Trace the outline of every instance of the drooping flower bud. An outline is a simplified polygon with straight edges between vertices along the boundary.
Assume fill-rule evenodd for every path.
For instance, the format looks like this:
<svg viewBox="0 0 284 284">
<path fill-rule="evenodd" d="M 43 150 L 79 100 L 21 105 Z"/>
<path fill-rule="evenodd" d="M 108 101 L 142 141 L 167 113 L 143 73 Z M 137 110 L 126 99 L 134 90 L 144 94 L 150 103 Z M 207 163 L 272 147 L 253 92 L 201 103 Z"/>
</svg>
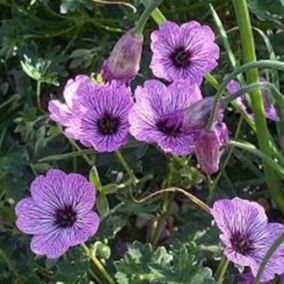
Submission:
<svg viewBox="0 0 284 284">
<path fill-rule="evenodd" d="M 209 97 L 201 100 L 184 109 L 181 109 L 179 115 L 183 125 L 185 129 L 189 129 L 192 130 L 197 129 L 204 128 L 208 122 L 208 120 L 214 104 L 215 97 Z M 218 111 L 216 120 L 220 121 L 223 117 L 224 105 L 222 101 L 221 102 Z M 168 122 L 169 121 L 171 121 L 172 117 L 176 120 L 176 114 L 174 113 L 167 115 Z"/>
<path fill-rule="evenodd" d="M 200 163 L 201 170 L 210 175 L 215 173 L 218 171 L 219 167 L 219 163 L 221 154 L 220 151 L 221 143 L 220 138 L 216 129 L 215 129 L 211 131 L 206 130 L 202 130 L 202 132 L 196 143 L 195 148 L 195 154 L 197 158 L 199 165 Z"/>
<path fill-rule="evenodd" d="M 124 82 L 126 82 L 135 77 L 138 73 L 140 67 L 140 63 L 142 51 L 143 39 L 143 35 L 139 33 L 135 33 L 132 29 L 123 35 L 117 42 L 114 47 L 108 59 L 104 63 L 102 70 L 102 74 L 103 78 L 107 81 L 118 80 Z"/>
</svg>

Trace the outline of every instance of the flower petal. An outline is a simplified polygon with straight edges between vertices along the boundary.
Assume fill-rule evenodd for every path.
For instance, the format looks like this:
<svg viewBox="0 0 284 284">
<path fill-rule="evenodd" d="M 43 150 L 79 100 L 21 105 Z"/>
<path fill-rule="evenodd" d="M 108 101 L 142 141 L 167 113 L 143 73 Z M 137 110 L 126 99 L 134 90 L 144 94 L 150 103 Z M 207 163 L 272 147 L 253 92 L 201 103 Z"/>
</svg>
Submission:
<svg viewBox="0 0 284 284">
<path fill-rule="evenodd" d="M 53 230 L 53 221 L 54 219 L 51 213 L 44 210 L 37 205 L 32 198 L 25 198 L 18 202 L 15 208 L 15 211 L 18 218 L 16 222 L 16 226 L 17 226 L 19 230 L 27 234 L 42 234 L 47 233 Z"/>
<path fill-rule="evenodd" d="M 47 234 L 33 236 L 32 239 L 30 246 L 31 250 L 36 254 L 41 255 L 46 255 L 48 258 L 53 259 L 59 258 L 61 256 L 67 251 L 69 247 L 63 237 L 62 230 L 58 229 L 56 229 L 51 232 Z"/>
<path fill-rule="evenodd" d="M 48 107 L 50 114 L 50 118 L 55 121 L 59 123 L 63 126 L 67 126 L 69 123 L 72 116 L 70 108 L 65 104 L 57 100 L 51 100 L 49 103 Z"/>
<path fill-rule="evenodd" d="M 88 182 L 86 178 L 79 174 L 72 173 L 66 176 L 65 176 L 62 182 L 62 198 L 66 204 L 72 204 L 74 208 L 78 212 L 87 212 L 92 209 L 95 203 L 96 197 L 96 190 L 94 186 Z"/>
<path fill-rule="evenodd" d="M 63 171 L 55 169 L 50 169 L 46 174 L 46 176 L 41 175 L 36 178 L 31 185 L 31 191 L 32 197 L 36 204 L 41 208 L 49 212 L 54 212 L 58 208 L 60 208 L 65 205 L 63 197 L 62 199 L 63 182 L 66 176 L 66 175 Z"/>
</svg>

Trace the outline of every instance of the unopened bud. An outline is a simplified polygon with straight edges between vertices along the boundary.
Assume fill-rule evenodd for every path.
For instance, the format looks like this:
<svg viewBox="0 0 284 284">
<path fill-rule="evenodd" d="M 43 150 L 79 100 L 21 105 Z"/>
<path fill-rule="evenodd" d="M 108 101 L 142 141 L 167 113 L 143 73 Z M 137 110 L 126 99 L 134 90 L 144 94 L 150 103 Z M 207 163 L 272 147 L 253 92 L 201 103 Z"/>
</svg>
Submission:
<svg viewBox="0 0 284 284">
<path fill-rule="evenodd" d="M 126 82 L 133 78 L 137 75 L 140 68 L 140 63 L 142 51 L 143 39 L 143 35 L 139 33 L 135 33 L 132 29 L 123 35 L 117 42 L 114 47 L 108 59 L 104 63 L 102 70 L 102 74 L 103 78 L 107 81 L 117 80 L 121 81 Z"/>
<path fill-rule="evenodd" d="M 209 131 L 205 130 L 203 130 L 201 134 L 196 143 L 195 149 L 195 153 L 199 164 L 200 164 L 201 170 L 210 175 L 215 173 L 218 171 L 219 167 L 220 156 L 221 156 L 220 152 L 221 142 L 218 134 L 216 130 Z"/>
</svg>

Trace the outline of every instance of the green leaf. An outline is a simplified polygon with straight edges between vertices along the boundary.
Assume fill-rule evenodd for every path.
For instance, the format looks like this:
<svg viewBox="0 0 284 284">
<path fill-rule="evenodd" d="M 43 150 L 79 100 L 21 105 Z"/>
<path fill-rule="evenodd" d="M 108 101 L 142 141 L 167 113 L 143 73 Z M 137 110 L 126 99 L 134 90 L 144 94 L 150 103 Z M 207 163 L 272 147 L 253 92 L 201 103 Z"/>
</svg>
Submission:
<svg viewBox="0 0 284 284">
<path fill-rule="evenodd" d="M 100 192 L 101 192 L 102 188 L 101 182 L 100 179 L 96 166 L 93 166 L 90 171 L 89 174 L 89 180 L 96 189 Z"/>
<path fill-rule="evenodd" d="M 107 199 L 105 195 L 104 194 L 100 194 L 97 199 L 96 206 L 99 213 L 101 217 L 105 216 L 109 211 L 109 204 Z"/>
<path fill-rule="evenodd" d="M 198 248 L 190 247 L 190 248 L 185 244 L 179 244 L 173 248 L 173 250 L 168 252 L 164 247 L 160 247 L 154 251 L 153 250 L 151 244 L 142 244 L 138 242 L 134 242 L 129 248 L 123 259 L 115 263 L 117 271 L 115 276 L 119 284 L 146 284 L 150 283 L 161 284 L 213 284 L 215 281 L 209 268 L 202 267 L 198 259 Z"/>
<path fill-rule="evenodd" d="M 161 279 L 161 275 L 155 271 L 151 269 L 151 266 L 163 267 L 168 266 L 172 258 L 171 256 L 164 247 L 160 247 L 155 251 L 153 251 L 151 244 L 142 244 L 139 242 L 135 241 L 129 248 L 123 259 L 115 263 L 116 268 L 117 272 L 115 276 L 119 284 L 127 284 L 125 283 L 134 284 L 161 283 L 158 279 Z"/>
<path fill-rule="evenodd" d="M 194 255 L 195 251 L 191 246 L 190 250 L 184 243 L 177 248 L 174 248 L 173 253 L 172 251 L 173 257 L 171 270 L 170 268 L 160 272 L 163 276 L 161 283 L 174 284 L 212 284 L 216 282 L 212 276 L 212 272 L 209 268 L 203 267 L 198 263 L 197 258 L 195 254 Z"/>
<path fill-rule="evenodd" d="M 112 239 L 116 236 L 118 232 L 120 232 L 123 227 L 127 224 L 128 220 L 128 216 L 115 215 L 111 215 L 111 216 L 103 220 L 103 221 L 100 225 L 99 232 L 98 230 L 97 237 L 100 239 Z"/>
<path fill-rule="evenodd" d="M 119 190 L 119 185 L 112 183 L 107 185 L 106 185 L 102 187 L 102 192 L 105 194 L 112 194 L 116 192 L 117 192 L 118 188 Z"/>
</svg>

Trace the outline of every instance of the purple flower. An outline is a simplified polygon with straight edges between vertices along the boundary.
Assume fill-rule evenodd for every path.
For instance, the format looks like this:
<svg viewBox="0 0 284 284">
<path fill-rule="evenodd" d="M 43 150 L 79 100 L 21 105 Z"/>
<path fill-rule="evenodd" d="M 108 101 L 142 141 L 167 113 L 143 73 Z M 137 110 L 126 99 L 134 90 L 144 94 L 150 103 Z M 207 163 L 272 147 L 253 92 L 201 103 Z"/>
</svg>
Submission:
<svg viewBox="0 0 284 284">
<path fill-rule="evenodd" d="M 262 96 L 264 104 L 265 112 L 266 117 L 274 121 L 279 121 L 279 117 L 276 109 L 274 105 L 273 106 L 269 100 L 269 92 L 266 90 L 262 90 Z M 235 101 L 243 111 L 247 114 L 250 119 L 254 120 L 254 114 L 251 108 L 248 99 L 244 96 L 240 96 L 242 97 L 238 97 Z M 240 89 L 240 84 L 236 81 L 232 80 L 227 86 L 228 91 L 232 94 Z M 266 81 L 265 79 L 261 79 L 261 81 Z"/>
<path fill-rule="evenodd" d="M 73 79 L 69 79 L 65 85 L 63 95 L 66 103 L 63 103 L 58 100 L 50 100 L 48 107 L 50 114 L 50 118 L 55 121 L 59 123 L 61 126 L 66 127 L 65 134 L 70 138 L 78 139 L 78 131 L 72 119 L 72 111 L 74 103 L 76 99 L 78 89 L 84 85 L 90 82 L 89 76 L 83 75 L 78 75 Z"/>
<path fill-rule="evenodd" d="M 161 147 L 164 152 L 176 155 L 185 155 L 192 152 L 194 148 L 194 144 L 199 133 L 200 129 L 189 130 L 185 128 L 183 114 L 182 110 L 202 99 L 199 87 L 195 84 L 191 84 L 188 80 L 176 81 L 167 87 L 161 82 L 157 80 L 150 80 L 145 82 L 143 87 L 137 87 L 135 94 L 136 102 L 129 115 L 130 128 L 130 132 L 137 140 L 149 143 L 156 143 Z"/>
<path fill-rule="evenodd" d="M 97 232 L 99 224 L 99 217 L 92 209 L 95 203 L 96 197 L 96 189 L 82 176 L 78 174 L 66 174 L 60 170 L 52 169 L 47 172 L 45 176 L 41 175 L 36 178 L 31 185 L 31 197 L 23 199 L 17 204 L 15 209 L 17 217 L 16 224 L 19 230 L 27 234 L 33 235 L 30 247 L 35 254 L 44 255 L 51 259 L 61 257 L 69 248 L 83 243 Z"/>
<path fill-rule="evenodd" d="M 255 278 L 250 270 L 247 271 L 243 273 L 238 277 L 238 281 L 237 284 L 253 284 L 253 283 L 255 279 Z M 264 281 L 266 282 L 261 281 L 260 283 L 265 284 L 269 284 L 269 282 Z"/>
<path fill-rule="evenodd" d="M 253 282 L 255 278 L 251 272 L 250 270 L 248 271 L 247 271 L 243 273 L 240 275 L 239 275 L 237 284 L 253 284 Z"/>
<path fill-rule="evenodd" d="M 129 125 L 128 118 L 129 111 L 133 104 L 130 89 L 123 85 L 114 81 L 110 84 L 103 85 L 91 83 L 82 86 L 78 91 L 78 99 L 74 108 L 74 124 L 76 128 L 74 131 L 78 128 L 78 138 L 82 144 L 88 147 L 94 147 L 99 152 L 109 152 L 117 150 L 123 145 L 127 144 L 128 140 Z"/>
<path fill-rule="evenodd" d="M 259 204 L 238 198 L 235 198 L 231 200 L 220 200 L 215 202 L 212 210 L 212 214 L 221 233 L 220 238 L 224 247 L 224 253 L 229 260 L 238 265 L 250 267 L 254 278 L 266 253 L 277 238 L 284 233 L 284 225 L 276 223 L 268 223 L 268 220 L 264 210 Z M 281 246 L 274 254 L 269 261 L 262 275 L 261 281 L 263 282 L 272 280 L 276 274 L 281 275 L 284 271 L 284 246 Z"/>
<path fill-rule="evenodd" d="M 192 21 L 179 26 L 175 23 L 168 21 L 159 26 L 159 30 L 152 32 L 151 37 L 151 49 L 153 53 L 152 60 L 150 66 L 155 76 L 171 82 L 178 79 L 190 79 L 195 82 L 200 83 L 204 75 L 214 69 L 217 65 L 217 61 L 219 57 L 219 47 L 214 43 L 215 35 L 209 26 L 201 26 L 198 22 Z"/>
<path fill-rule="evenodd" d="M 143 39 L 143 35 L 136 33 L 132 30 L 131 30 L 126 33 L 118 40 L 113 49 L 111 53 L 109 58 L 105 61 L 103 66 L 102 73 L 103 78 L 107 81 L 118 80 L 124 82 L 128 81 L 137 75 L 140 67 L 140 63 L 142 51 Z"/>
<path fill-rule="evenodd" d="M 237 284 L 253 284 L 255 278 L 250 270 L 243 272 L 238 278 L 238 280 Z M 284 274 L 279 276 L 279 284 L 284 284 Z M 272 282 L 269 281 L 264 281 L 266 282 L 261 281 L 260 283 L 264 284 L 268 284 Z"/>
</svg>

